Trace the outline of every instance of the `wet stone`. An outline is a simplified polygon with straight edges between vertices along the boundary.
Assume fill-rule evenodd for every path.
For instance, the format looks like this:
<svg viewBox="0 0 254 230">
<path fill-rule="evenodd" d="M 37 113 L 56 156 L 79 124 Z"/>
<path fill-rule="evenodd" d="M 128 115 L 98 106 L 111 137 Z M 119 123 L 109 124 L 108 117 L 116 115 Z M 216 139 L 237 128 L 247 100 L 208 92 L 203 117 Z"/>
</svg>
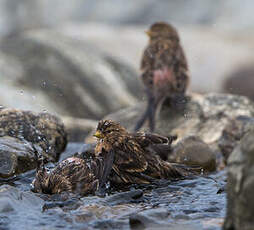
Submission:
<svg viewBox="0 0 254 230">
<path fill-rule="evenodd" d="M 16 170 L 17 164 L 17 158 L 15 153 L 3 151 L 4 150 L 0 149 L 0 177 L 8 177 L 13 176 Z"/>
<path fill-rule="evenodd" d="M 63 123 L 57 117 L 47 113 L 39 113 L 37 114 L 30 111 L 24 111 L 15 109 L 11 109 L 2 107 L 0 110 L 0 136 L 7 136 L 14 137 L 20 140 L 24 140 L 31 143 L 39 146 L 45 153 L 44 155 L 50 160 L 57 161 L 61 152 L 65 149 L 67 142 L 67 134 L 64 127 Z"/>
<path fill-rule="evenodd" d="M 34 145 L 29 142 L 25 140 L 19 140 L 19 139 L 7 136 L 3 136 L 5 137 L 0 137 L 0 177 L 5 178 L 7 178 L 23 172 L 25 172 L 32 169 L 36 167 L 36 161 L 35 150 L 42 154 L 42 152 L 43 152 L 41 148 L 37 146 L 38 147 L 32 146 Z"/>
</svg>

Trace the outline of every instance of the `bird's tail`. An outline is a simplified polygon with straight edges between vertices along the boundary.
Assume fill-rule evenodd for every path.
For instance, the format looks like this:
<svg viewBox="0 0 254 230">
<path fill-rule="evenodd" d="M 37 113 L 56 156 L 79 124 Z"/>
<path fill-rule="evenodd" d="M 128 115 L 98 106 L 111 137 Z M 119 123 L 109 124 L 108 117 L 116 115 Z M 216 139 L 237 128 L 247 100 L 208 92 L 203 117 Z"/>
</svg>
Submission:
<svg viewBox="0 0 254 230">
<path fill-rule="evenodd" d="M 197 175 L 202 172 L 202 168 L 199 166 L 189 166 L 182 164 L 172 163 L 164 161 L 161 162 L 162 166 L 161 169 L 162 169 L 161 173 L 163 178 L 167 178 L 176 179 L 191 176 Z"/>
</svg>

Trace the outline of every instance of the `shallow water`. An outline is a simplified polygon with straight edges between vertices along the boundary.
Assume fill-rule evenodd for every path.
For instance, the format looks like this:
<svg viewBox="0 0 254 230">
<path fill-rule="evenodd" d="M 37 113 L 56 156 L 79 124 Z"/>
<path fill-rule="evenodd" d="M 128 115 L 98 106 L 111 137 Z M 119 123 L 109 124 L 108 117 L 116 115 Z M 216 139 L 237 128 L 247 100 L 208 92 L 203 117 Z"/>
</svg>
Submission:
<svg viewBox="0 0 254 230">
<path fill-rule="evenodd" d="M 30 184 L 34 176 L 35 171 L 31 171 L 18 177 L 13 182 L 1 182 L 1 184 L 8 184 L 13 187 L 0 186 L 0 229 L 90 229 L 94 228 L 103 229 L 119 229 L 142 228 L 147 227 L 151 229 L 157 228 L 166 229 L 220 229 L 225 215 L 225 192 L 216 194 L 220 188 L 224 187 L 226 177 L 224 170 L 208 176 L 211 178 L 203 176 L 177 181 L 170 182 L 165 180 L 161 180 L 154 184 L 146 186 L 133 186 L 125 191 L 113 191 L 104 198 L 92 196 L 81 198 L 70 198 L 64 207 L 52 207 L 43 211 L 44 206 L 53 203 L 40 198 L 46 198 L 30 191 Z"/>
</svg>

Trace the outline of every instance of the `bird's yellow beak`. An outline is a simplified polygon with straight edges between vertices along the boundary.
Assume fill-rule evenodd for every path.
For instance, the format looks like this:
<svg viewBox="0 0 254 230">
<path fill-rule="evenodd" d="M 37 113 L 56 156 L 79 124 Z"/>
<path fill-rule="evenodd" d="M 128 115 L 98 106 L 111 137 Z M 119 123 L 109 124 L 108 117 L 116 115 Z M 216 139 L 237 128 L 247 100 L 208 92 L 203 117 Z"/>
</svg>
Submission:
<svg viewBox="0 0 254 230">
<path fill-rule="evenodd" d="M 149 36 L 150 38 L 152 34 L 153 33 L 149 30 L 148 30 L 144 32 Z"/>
<path fill-rule="evenodd" d="M 100 139 L 103 138 L 103 134 L 99 131 L 97 130 L 94 134 L 93 136 Z"/>
</svg>

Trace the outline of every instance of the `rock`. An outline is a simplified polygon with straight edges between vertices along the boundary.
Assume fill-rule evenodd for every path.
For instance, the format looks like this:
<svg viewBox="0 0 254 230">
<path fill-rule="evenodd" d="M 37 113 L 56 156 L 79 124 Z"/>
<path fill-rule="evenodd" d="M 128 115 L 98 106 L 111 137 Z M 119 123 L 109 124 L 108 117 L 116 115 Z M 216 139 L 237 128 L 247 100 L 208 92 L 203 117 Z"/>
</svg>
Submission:
<svg viewBox="0 0 254 230">
<path fill-rule="evenodd" d="M 24 212 L 24 210 L 29 210 L 33 209 L 33 211 L 38 213 L 41 212 L 41 209 L 44 201 L 32 193 L 30 192 L 24 192 L 20 191 L 16 188 L 8 185 L 3 185 L 1 186 L 0 187 L 0 214 L 10 212 Z"/>
<path fill-rule="evenodd" d="M 252 230 L 254 225 L 254 201 L 252 195 L 254 192 L 254 141 L 254 132 L 253 130 L 246 134 L 238 146 L 234 150 L 228 159 L 228 170 L 227 193 L 227 212 L 225 221 L 223 229 L 228 230 L 232 229 L 237 230 Z"/>
<path fill-rule="evenodd" d="M 0 110 L 0 136 L 6 136 L 15 137 L 22 140 L 38 145 L 43 150 L 50 160 L 57 161 L 61 152 L 65 149 L 67 142 L 67 134 L 65 130 L 64 126 L 61 120 L 55 116 L 48 113 L 41 113 L 37 114 L 30 111 L 24 111 L 20 110 L 1 107 Z"/>
<path fill-rule="evenodd" d="M 36 167 L 36 163 L 35 148 L 32 143 L 28 142 L 25 140 L 19 140 L 19 139 L 7 136 L 3 136 L 5 137 L 0 137 L 0 178 L 7 178 L 17 174 L 25 172 L 32 169 Z M 41 155 L 43 151 L 41 148 L 37 146 L 36 149 Z"/>
<path fill-rule="evenodd" d="M 185 138 L 179 142 L 178 143 L 173 150 L 172 154 L 169 157 L 169 161 L 173 162 L 180 163 L 191 166 L 199 166 L 205 171 L 212 171 L 216 170 L 216 156 L 212 149 L 209 146 L 209 145 L 202 141 L 199 137 L 195 136 L 190 136 Z"/>
<path fill-rule="evenodd" d="M 212 150 L 220 155 L 219 141 L 223 134 L 223 131 L 233 118 L 234 119 L 239 116 L 252 117 L 254 114 L 254 105 L 247 97 L 223 94 L 205 94 L 207 95 L 192 94 L 186 106 L 183 110 L 173 110 L 165 104 L 164 104 L 160 113 L 156 120 L 156 128 L 155 132 L 166 136 L 169 135 L 178 135 L 178 141 L 191 135 L 198 136 L 201 140 L 210 146 Z M 105 119 L 111 119 L 119 122 L 130 131 L 132 131 L 137 121 L 145 109 L 146 105 L 145 103 L 140 103 L 132 107 L 118 111 L 117 113 L 113 113 L 106 116 Z M 147 131 L 148 127 L 144 125 L 143 130 Z M 92 140 L 91 135 L 86 140 Z M 248 122 L 252 123 L 250 118 Z M 219 165 L 218 161 L 217 165 Z"/>
<path fill-rule="evenodd" d="M 137 102 L 137 97 L 142 93 L 140 84 L 137 80 L 137 73 L 132 68 L 124 64 L 117 58 L 111 57 L 103 53 L 88 43 L 81 40 L 70 38 L 60 33 L 54 32 L 51 30 L 37 30 L 2 40 L 0 44 L 0 68 L 1 79 L 7 84 L 1 84 L 0 89 L 3 95 L 9 95 L 0 98 L 0 103 L 6 106 L 35 111 L 39 112 L 44 111 L 48 111 L 53 114 L 64 116 L 94 119 L 99 119 L 109 113 L 134 104 Z"/>
<path fill-rule="evenodd" d="M 225 127 L 223 130 L 221 138 L 219 140 L 219 147 L 224 157 L 226 163 L 229 156 L 236 146 L 237 146 L 244 135 L 251 130 L 254 130 L 254 121 L 253 117 L 251 117 L 239 116 L 234 119 L 230 120 L 230 121 Z"/>
</svg>

